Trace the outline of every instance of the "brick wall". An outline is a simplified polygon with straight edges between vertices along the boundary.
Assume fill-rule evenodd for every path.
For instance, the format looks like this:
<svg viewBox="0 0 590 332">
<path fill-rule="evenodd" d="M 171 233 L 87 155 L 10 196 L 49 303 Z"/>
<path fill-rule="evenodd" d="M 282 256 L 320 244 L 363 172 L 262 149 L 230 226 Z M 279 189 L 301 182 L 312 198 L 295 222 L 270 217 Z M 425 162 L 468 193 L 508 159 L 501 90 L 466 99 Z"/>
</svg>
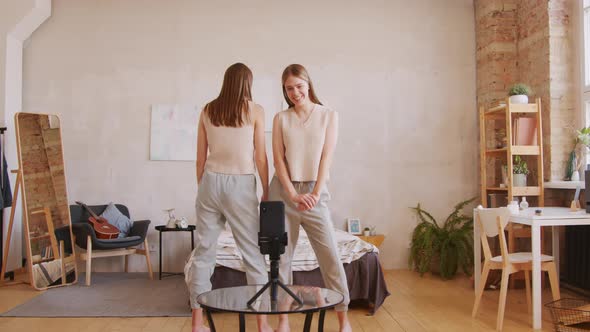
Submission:
<svg viewBox="0 0 590 332">
<path fill-rule="evenodd" d="M 568 127 L 574 126 L 581 112 L 576 105 L 576 95 L 577 87 L 575 74 L 576 70 L 574 50 L 574 36 L 572 23 L 573 7 L 576 1 L 562 0 L 551 0 L 549 4 L 549 12 L 550 78 L 550 116 L 551 166 L 551 179 L 562 180 L 564 176 L 569 154 L 573 148 L 573 134 Z"/>
<path fill-rule="evenodd" d="M 545 179 L 561 180 L 564 176 L 568 155 L 572 148 L 572 134 L 565 128 L 569 125 L 573 125 L 579 111 L 575 107 L 575 90 L 572 28 L 570 19 L 573 8 L 569 0 L 552 0 L 548 1 L 530 0 L 515 1 L 511 0 L 475 0 L 477 60 L 477 93 L 478 105 L 486 106 L 496 100 L 505 98 L 510 85 L 522 81 L 532 87 L 534 97 L 541 97 L 543 117 L 544 171 Z"/>
<path fill-rule="evenodd" d="M 495 100 L 505 98 L 507 89 L 517 78 L 517 39 L 516 26 L 517 22 L 516 9 L 516 0 L 510 1 L 475 1 L 476 28 L 477 94 L 478 104 L 486 106 Z"/>
<path fill-rule="evenodd" d="M 548 14 L 548 8 L 547 1 L 525 0 L 518 3 L 517 10 L 517 33 L 518 37 L 517 48 L 517 64 L 518 74 L 517 79 L 512 83 L 522 82 L 528 85 L 532 88 L 533 92 L 531 97 L 536 98 L 537 97 L 541 98 L 542 113 L 543 149 L 543 157 L 544 167 L 543 171 L 545 179 L 549 179 L 551 170 L 550 164 L 552 159 L 550 147 L 552 143 L 551 138 L 551 125 L 550 116 L 551 112 L 550 95 L 550 67 L 549 60 L 550 56 Z"/>
</svg>

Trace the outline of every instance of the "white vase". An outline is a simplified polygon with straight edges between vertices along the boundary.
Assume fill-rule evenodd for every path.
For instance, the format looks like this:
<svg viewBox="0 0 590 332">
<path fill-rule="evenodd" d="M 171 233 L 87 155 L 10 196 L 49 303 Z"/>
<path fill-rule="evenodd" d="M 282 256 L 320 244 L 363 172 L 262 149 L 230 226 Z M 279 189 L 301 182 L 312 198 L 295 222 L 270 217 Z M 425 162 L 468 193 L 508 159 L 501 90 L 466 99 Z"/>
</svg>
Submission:
<svg viewBox="0 0 590 332">
<path fill-rule="evenodd" d="M 526 174 L 513 174 L 513 186 L 516 187 L 525 187 L 526 185 Z"/>
<path fill-rule="evenodd" d="M 574 171 L 572 174 L 571 179 L 571 181 L 579 181 L 580 179 L 580 175 L 578 171 Z"/>
<path fill-rule="evenodd" d="M 510 202 L 511 203 L 507 206 L 511 214 L 514 215 L 519 213 L 519 205 L 518 201 L 514 200 Z"/>
<path fill-rule="evenodd" d="M 509 97 L 510 101 L 510 103 L 517 104 L 527 104 L 528 102 L 528 96 L 526 95 L 514 95 Z"/>
</svg>

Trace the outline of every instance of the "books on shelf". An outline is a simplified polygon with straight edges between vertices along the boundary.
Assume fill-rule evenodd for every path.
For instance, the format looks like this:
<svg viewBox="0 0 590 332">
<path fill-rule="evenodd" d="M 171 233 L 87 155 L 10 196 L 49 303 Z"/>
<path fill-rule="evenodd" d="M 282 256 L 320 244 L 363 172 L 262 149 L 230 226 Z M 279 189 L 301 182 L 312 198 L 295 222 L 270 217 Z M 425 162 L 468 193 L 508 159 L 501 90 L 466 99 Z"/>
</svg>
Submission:
<svg viewBox="0 0 590 332">
<path fill-rule="evenodd" d="M 53 251 L 51 246 L 47 246 L 41 250 L 41 255 L 42 259 L 48 259 L 53 257 Z"/>
</svg>

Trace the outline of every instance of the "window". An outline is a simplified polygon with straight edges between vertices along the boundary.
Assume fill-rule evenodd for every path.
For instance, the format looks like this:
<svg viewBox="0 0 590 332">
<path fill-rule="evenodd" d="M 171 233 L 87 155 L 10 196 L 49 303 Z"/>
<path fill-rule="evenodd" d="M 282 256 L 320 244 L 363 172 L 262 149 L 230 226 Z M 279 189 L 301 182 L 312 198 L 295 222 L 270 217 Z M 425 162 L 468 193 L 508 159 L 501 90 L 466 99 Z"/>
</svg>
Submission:
<svg viewBox="0 0 590 332">
<path fill-rule="evenodd" d="M 579 73 L 580 77 L 580 104 L 581 108 L 582 126 L 590 126 L 590 0 L 578 1 L 579 5 L 577 9 L 578 13 L 577 17 L 579 21 L 578 27 L 579 55 L 579 61 L 580 69 Z M 586 156 L 586 165 L 590 164 L 590 152 Z"/>
<path fill-rule="evenodd" d="M 581 13 L 582 49 L 582 55 L 581 59 L 582 69 L 582 105 L 584 112 L 585 125 L 590 127 L 590 0 L 583 0 Z"/>
</svg>

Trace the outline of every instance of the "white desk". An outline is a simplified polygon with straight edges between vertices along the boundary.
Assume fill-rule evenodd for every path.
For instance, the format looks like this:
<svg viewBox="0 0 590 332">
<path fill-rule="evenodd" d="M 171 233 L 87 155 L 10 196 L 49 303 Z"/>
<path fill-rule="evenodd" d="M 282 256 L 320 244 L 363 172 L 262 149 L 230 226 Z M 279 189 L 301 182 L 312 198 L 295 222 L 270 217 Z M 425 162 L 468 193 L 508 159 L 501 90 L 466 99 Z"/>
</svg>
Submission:
<svg viewBox="0 0 590 332">
<path fill-rule="evenodd" d="M 516 215 L 511 215 L 510 220 L 512 222 L 531 226 L 533 263 L 532 276 L 532 303 L 533 329 L 541 329 L 541 316 L 542 310 L 541 287 L 541 262 L 540 258 L 541 254 L 540 231 L 542 226 L 565 226 L 590 225 L 590 214 L 586 214 L 584 210 L 576 212 L 571 212 L 569 208 L 554 207 L 534 208 L 535 207 L 522 211 Z M 479 286 L 481 275 L 481 246 L 479 225 L 476 221 L 474 224 L 474 250 L 475 268 L 474 272 L 475 290 L 477 290 Z M 559 236 L 554 227 L 552 230 L 552 250 L 559 277 Z M 533 212 L 537 209 L 541 209 L 542 213 L 539 217 Z M 474 208 L 474 221 L 477 212 Z"/>
</svg>

